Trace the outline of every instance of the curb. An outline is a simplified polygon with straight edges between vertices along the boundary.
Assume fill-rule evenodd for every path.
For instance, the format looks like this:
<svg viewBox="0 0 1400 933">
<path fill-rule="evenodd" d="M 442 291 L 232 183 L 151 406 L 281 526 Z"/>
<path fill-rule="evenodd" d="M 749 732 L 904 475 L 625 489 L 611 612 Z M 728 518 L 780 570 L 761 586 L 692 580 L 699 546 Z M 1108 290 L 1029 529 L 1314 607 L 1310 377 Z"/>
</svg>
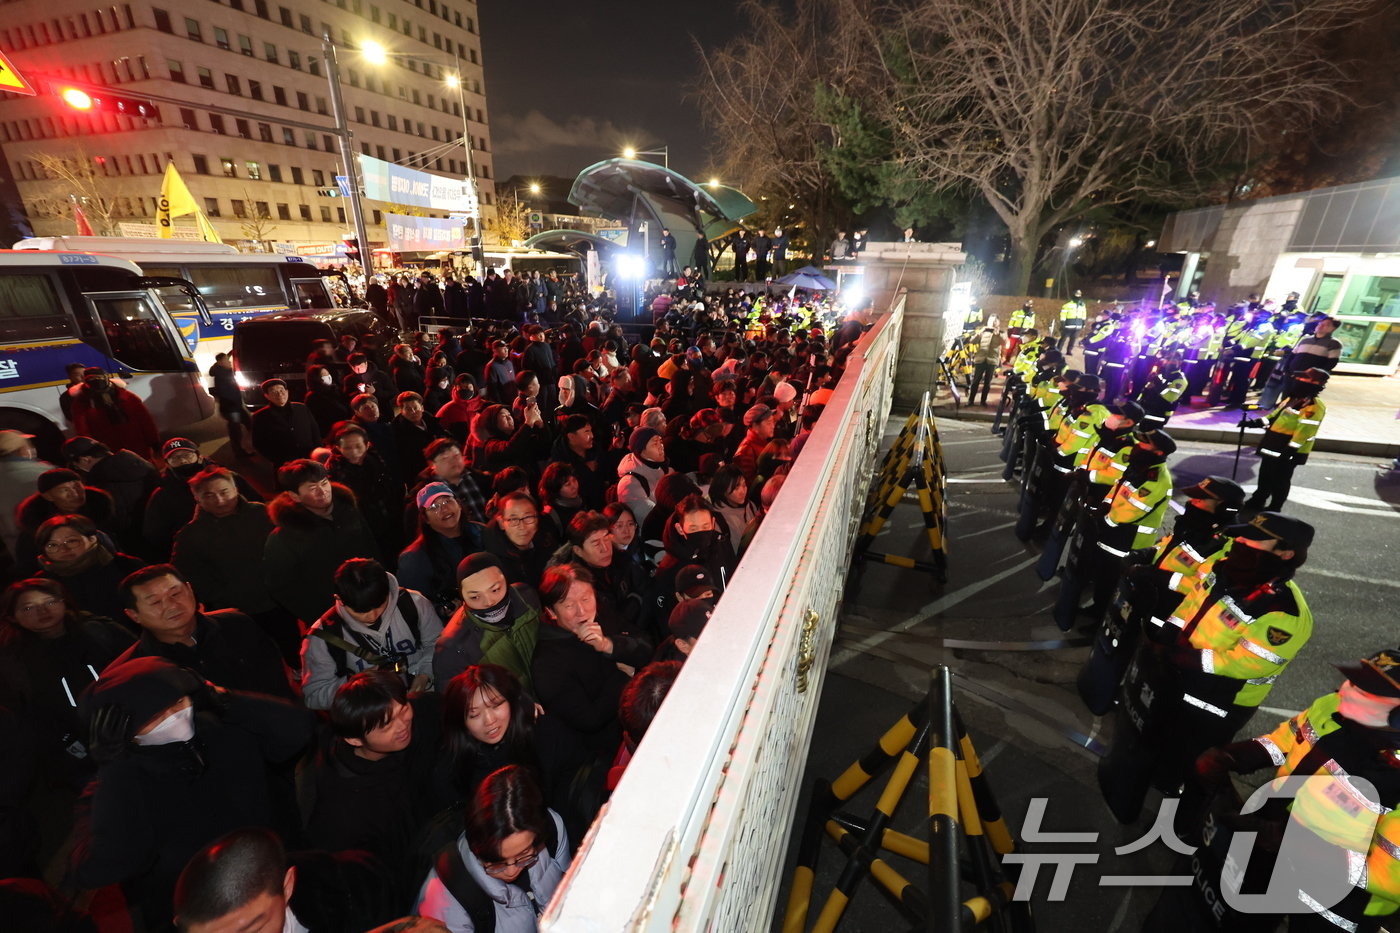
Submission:
<svg viewBox="0 0 1400 933">
<path fill-rule="evenodd" d="M 1400 458 L 1400 444 L 1354 438 L 1317 437 L 1313 451 L 1390 459 Z M 1226 444 L 1233 446 L 1239 439 L 1238 430 L 1224 430 L 1213 428 L 1199 428 L 1168 422 L 1167 432 L 1176 440 Z M 952 406 L 946 403 L 934 405 L 935 416 L 957 421 L 991 423 L 995 416 L 993 410 L 959 410 L 954 414 Z M 1260 436 L 1263 432 L 1257 429 L 1248 429 L 1245 433 L 1246 439 Z"/>
</svg>

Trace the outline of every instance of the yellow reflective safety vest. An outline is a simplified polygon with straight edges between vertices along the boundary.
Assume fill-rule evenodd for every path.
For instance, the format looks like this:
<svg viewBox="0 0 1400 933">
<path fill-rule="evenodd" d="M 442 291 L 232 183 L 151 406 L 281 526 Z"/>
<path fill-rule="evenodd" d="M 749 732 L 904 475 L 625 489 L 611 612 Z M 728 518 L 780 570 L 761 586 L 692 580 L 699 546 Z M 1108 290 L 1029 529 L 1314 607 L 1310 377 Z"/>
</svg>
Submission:
<svg viewBox="0 0 1400 933">
<path fill-rule="evenodd" d="M 1262 746 L 1277 769 L 1275 782 L 1294 775 L 1319 775 L 1330 778 L 1324 782 L 1305 782 L 1289 805 L 1290 818 L 1347 853 L 1348 875 L 1354 886 L 1369 895 L 1357 918 L 1337 914 L 1340 904 L 1323 914 L 1340 929 L 1354 929 L 1362 917 L 1388 916 L 1400 909 L 1400 814 L 1394 773 L 1400 766 L 1400 750 L 1379 748 L 1361 728 L 1336 718 L 1342 702 L 1337 692 L 1317 698 L 1307 709 L 1277 727 L 1272 733 L 1252 740 Z M 1370 781 L 1379 793 L 1379 800 L 1369 796 L 1353 782 L 1357 777 Z"/>
<path fill-rule="evenodd" d="M 1187 592 L 1169 621 L 1180 628 L 1196 658 L 1195 670 L 1236 681 L 1231 702 L 1237 706 L 1254 707 L 1262 702 L 1283 670 L 1312 636 L 1313 618 L 1301 591 L 1292 580 L 1243 594 L 1228 592 L 1212 571 L 1205 576 L 1210 586 Z"/>
<path fill-rule="evenodd" d="M 1098 442 L 1099 432 L 1109 414 L 1106 407 L 1097 403 L 1090 403 L 1078 415 L 1066 412 L 1056 431 L 1055 442 L 1058 454 L 1065 458 L 1073 458 L 1075 467 L 1081 467 Z"/>
<path fill-rule="evenodd" d="M 1059 317 L 1062 326 L 1073 327 L 1082 327 L 1086 320 L 1086 307 L 1083 302 L 1072 299 L 1061 306 Z"/>
<path fill-rule="evenodd" d="M 1154 542 L 1172 495 L 1172 480 L 1168 468 L 1163 464 L 1151 468 L 1143 482 L 1135 486 L 1125 478 L 1119 480 L 1105 496 L 1103 502 L 1108 507 L 1101 520 L 1109 529 L 1132 533 L 1128 534 L 1102 533 L 1097 542 L 1099 548 L 1116 557 L 1124 557 L 1132 550 L 1151 546 Z"/>
<path fill-rule="evenodd" d="M 1008 326 L 1011 328 L 1030 328 L 1035 326 L 1035 317 L 1033 311 L 1028 311 L 1023 308 L 1017 308 L 1010 313 Z"/>
<path fill-rule="evenodd" d="M 1267 430 L 1259 445 L 1260 456 L 1290 458 L 1300 463 L 1304 462 L 1313 449 L 1317 433 L 1326 413 L 1326 406 L 1319 397 L 1305 400 L 1284 399 L 1267 418 Z M 1294 408 L 1300 400 L 1303 404 Z"/>
</svg>

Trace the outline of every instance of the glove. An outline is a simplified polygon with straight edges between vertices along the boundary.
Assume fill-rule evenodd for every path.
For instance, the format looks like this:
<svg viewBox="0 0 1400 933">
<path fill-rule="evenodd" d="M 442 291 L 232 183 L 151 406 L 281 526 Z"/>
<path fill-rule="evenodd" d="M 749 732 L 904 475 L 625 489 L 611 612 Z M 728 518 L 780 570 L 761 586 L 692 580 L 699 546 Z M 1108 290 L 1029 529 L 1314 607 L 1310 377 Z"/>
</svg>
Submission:
<svg viewBox="0 0 1400 933">
<path fill-rule="evenodd" d="M 1239 427 L 1248 428 L 1263 428 L 1265 425 L 1265 421 L 1260 418 L 1242 418 L 1238 425 Z"/>
<path fill-rule="evenodd" d="M 1229 776 L 1235 765 L 1234 759 L 1227 747 L 1216 747 L 1207 750 L 1197 758 L 1194 765 L 1195 775 L 1198 781 L 1204 785 L 1213 786 L 1229 784 Z"/>
<path fill-rule="evenodd" d="M 130 715 L 120 707 L 113 705 L 106 705 L 95 711 L 89 723 L 89 735 L 88 748 L 92 757 L 99 765 L 113 762 L 121 758 L 128 752 L 132 726 Z"/>
<path fill-rule="evenodd" d="M 227 711 L 231 696 L 229 691 L 211 682 L 206 681 L 190 695 L 197 708 L 210 710 L 222 716 Z"/>
</svg>

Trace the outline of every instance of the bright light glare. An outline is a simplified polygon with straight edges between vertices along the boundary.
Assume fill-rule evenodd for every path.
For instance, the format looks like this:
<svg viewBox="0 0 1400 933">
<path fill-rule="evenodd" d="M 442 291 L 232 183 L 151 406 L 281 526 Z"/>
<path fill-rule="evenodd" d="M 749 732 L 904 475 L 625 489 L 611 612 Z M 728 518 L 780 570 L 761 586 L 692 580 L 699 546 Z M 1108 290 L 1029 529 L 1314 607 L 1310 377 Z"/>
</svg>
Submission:
<svg viewBox="0 0 1400 933">
<path fill-rule="evenodd" d="M 384 46 L 377 42 L 371 40 L 362 43 L 360 49 L 362 57 L 371 64 L 377 65 L 381 65 L 386 63 L 388 59 L 388 53 Z"/>
<path fill-rule="evenodd" d="M 529 190 L 534 194 L 539 194 L 541 191 L 541 186 L 537 183 L 533 183 L 529 185 Z"/>
<path fill-rule="evenodd" d="M 616 270 L 621 277 L 632 279 L 641 277 L 644 273 L 644 258 L 634 253 L 622 253 L 616 257 Z"/>
<path fill-rule="evenodd" d="M 720 180 L 716 177 L 711 177 L 708 183 L 710 187 L 715 188 L 720 187 Z"/>
<path fill-rule="evenodd" d="M 842 293 L 842 302 L 848 309 L 861 307 L 860 306 L 865 297 L 861 288 L 857 287 L 853 287 L 846 290 Z"/>
<path fill-rule="evenodd" d="M 1077 237 L 1071 237 L 1067 244 L 1072 248 L 1077 248 L 1083 245 L 1083 238 L 1075 236 Z"/>
<path fill-rule="evenodd" d="M 624 148 L 623 153 L 624 157 L 628 159 L 635 159 L 637 152 L 635 149 L 629 146 L 629 147 Z"/>
<path fill-rule="evenodd" d="M 461 82 L 459 76 L 456 74 L 448 74 L 445 79 L 446 85 L 454 89 L 460 87 Z"/>
<path fill-rule="evenodd" d="M 90 110 L 93 106 L 93 102 L 89 94 L 77 88 L 66 88 L 61 93 L 61 97 L 66 104 L 74 109 L 83 110 Z"/>
<path fill-rule="evenodd" d="M 1155 247 L 1157 241 L 1154 239 L 1146 242 L 1145 246 L 1149 248 Z"/>
</svg>

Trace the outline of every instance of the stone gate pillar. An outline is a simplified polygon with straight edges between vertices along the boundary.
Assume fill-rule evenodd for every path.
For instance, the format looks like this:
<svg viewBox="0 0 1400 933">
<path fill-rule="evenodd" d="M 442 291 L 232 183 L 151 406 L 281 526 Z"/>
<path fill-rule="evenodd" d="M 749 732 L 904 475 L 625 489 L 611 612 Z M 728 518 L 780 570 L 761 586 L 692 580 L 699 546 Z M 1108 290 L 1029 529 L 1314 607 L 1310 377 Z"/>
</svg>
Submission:
<svg viewBox="0 0 1400 933">
<path fill-rule="evenodd" d="M 944 319 L 957 269 L 967 258 L 957 243 L 890 243 L 870 242 L 860 256 L 859 267 L 863 268 L 867 292 L 877 310 L 887 309 L 901 288 L 906 292 L 904 319 L 894 393 L 895 409 L 913 410 L 924 392 L 933 387 L 937 364 L 944 345 Z"/>
</svg>

